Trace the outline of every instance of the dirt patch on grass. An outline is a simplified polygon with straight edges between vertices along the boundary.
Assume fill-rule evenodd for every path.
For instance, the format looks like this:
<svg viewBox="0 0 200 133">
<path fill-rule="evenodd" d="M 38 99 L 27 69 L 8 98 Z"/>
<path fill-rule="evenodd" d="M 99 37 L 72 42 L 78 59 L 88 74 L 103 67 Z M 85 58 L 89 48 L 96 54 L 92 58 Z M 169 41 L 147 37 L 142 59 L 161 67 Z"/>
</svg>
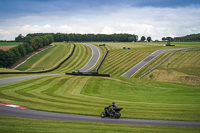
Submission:
<svg viewBox="0 0 200 133">
<path fill-rule="evenodd" d="M 0 46 L 0 49 L 4 50 L 5 51 L 6 51 L 16 46 Z"/>
<path fill-rule="evenodd" d="M 172 70 L 165 69 L 161 69 L 159 70 L 155 70 L 146 76 L 144 77 L 147 79 L 159 81 L 169 82 L 182 83 L 196 85 L 200 85 L 200 76 L 189 75 L 181 72 L 179 72 Z"/>
<path fill-rule="evenodd" d="M 185 80 L 191 84 L 198 84 L 199 86 L 200 82 L 200 77 L 198 76 L 187 76 L 186 75 Z"/>
</svg>

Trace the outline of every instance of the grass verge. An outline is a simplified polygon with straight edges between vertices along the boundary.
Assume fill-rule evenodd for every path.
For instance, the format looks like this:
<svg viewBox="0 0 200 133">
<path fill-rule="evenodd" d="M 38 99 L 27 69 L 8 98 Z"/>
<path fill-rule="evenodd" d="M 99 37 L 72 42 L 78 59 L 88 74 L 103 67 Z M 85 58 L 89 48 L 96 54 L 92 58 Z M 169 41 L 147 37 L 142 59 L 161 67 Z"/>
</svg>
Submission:
<svg viewBox="0 0 200 133">
<path fill-rule="evenodd" d="M 0 132 L 7 133 L 13 132 L 18 133 L 26 132 L 27 133 L 33 133 L 31 132 L 38 133 L 44 132 L 53 133 L 58 133 L 56 132 L 63 133 L 69 132 L 78 133 L 91 133 L 89 132 L 96 133 L 103 133 L 101 132 L 108 133 L 117 133 L 126 132 L 128 133 L 133 132 L 142 133 L 146 132 L 151 133 L 180 133 L 198 133 L 200 130 L 200 128 L 192 128 L 174 127 L 154 126 L 144 126 L 134 125 L 114 124 L 98 123 L 86 122 L 82 122 L 62 121 L 44 120 L 34 119 L 20 118 L 12 117 L 8 117 L 0 116 Z"/>
<path fill-rule="evenodd" d="M 53 68 L 58 65 L 61 61 L 68 57 L 73 46 L 71 44 L 59 43 L 55 43 L 54 42 L 55 46 L 44 51 L 43 51 L 36 55 L 31 58 L 23 64 L 17 68 L 18 70 L 25 71 L 38 71 L 47 70 Z"/>
</svg>

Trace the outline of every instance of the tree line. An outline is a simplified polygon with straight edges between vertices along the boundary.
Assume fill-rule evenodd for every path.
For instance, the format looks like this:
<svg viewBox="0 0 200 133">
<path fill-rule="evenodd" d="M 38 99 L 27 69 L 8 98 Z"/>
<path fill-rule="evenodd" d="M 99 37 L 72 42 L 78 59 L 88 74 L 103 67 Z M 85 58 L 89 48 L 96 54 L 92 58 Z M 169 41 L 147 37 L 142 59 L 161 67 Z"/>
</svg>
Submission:
<svg viewBox="0 0 200 133">
<path fill-rule="evenodd" d="M 153 39 L 149 36 L 148 38 L 147 36 L 147 40 L 145 36 L 142 36 L 140 41 L 142 42 L 146 41 L 151 42 L 152 40 Z"/>
<path fill-rule="evenodd" d="M 100 41 L 108 42 L 106 41 L 110 42 L 112 41 L 115 42 L 134 42 L 132 41 L 136 42 L 138 40 L 138 36 L 133 34 L 124 34 L 126 33 L 122 34 L 82 34 L 68 33 L 70 34 L 66 33 L 49 33 L 48 34 L 52 35 L 55 42 L 61 42 L 65 41 L 68 42 L 73 41 L 78 42 L 82 41 L 85 42 L 83 41 L 92 42 L 102 42 Z M 29 36 L 32 37 L 40 35 L 46 35 L 47 33 L 36 33 L 32 34 L 29 34 L 25 37 Z M 19 38 L 15 38 L 16 42 L 17 41 L 16 39 L 20 40 L 21 38 L 20 36 Z"/>
<path fill-rule="evenodd" d="M 3 68 L 7 68 L 9 67 L 20 58 L 27 54 L 32 52 L 38 49 L 49 45 L 54 41 L 52 35 L 46 34 L 44 35 L 40 35 L 32 37 L 30 36 L 22 37 L 23 39 L 23 44 L 17 46 L 12 48 L 7 51 L 0 50 L 0 67 Z M 20 35 L 18 37 L 22 35 L 20 33 Z M 21 39 L 20 41 L 22 41 Z"/>
<path fill-rule="evenodd" d="M 162 40 L 165 41 L 181 42 L 200 42 L 200 33 L 196 34 L 192 34 L 181 37 L 173 37 L 175 38 L 169 37 L 163 37 Z"/>
</svg>

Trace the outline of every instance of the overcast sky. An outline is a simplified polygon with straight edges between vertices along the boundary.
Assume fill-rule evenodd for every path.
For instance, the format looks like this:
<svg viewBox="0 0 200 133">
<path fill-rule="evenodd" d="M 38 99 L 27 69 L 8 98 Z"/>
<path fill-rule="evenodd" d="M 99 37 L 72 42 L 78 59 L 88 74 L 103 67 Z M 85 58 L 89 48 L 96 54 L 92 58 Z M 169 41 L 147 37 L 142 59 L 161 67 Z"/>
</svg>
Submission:
<svg viewBox="0 0 200 133">
<path fill-rule="evenodd" d="M 200 33 L 200 0 L 0 0 L 0 40 L 14 40 L 14 38 L 20 34 L 25 35 L 29 33 L 58 33 L 56 32 L 65 33 L 102 33 L 106 34 L 119 33 L 129 33 L 138 35 L 140 39 L 143 35 L 147 37 L 151 36 L 154 41 L 156 39 L 161 40 L 162 37 L 167 36 L 175 37 L 176 36 L 182 36 L 195 33 Z"/>
</svg>

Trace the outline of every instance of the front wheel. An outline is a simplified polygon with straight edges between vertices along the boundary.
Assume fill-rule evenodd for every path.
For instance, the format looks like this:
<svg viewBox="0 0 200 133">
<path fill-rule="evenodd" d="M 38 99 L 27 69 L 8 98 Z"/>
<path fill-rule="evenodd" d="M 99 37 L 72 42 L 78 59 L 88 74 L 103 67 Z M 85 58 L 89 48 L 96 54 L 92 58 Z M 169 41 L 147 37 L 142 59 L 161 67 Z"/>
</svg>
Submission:
<svg viewBox="0 0 200 133">
<path fill-rule="evenodd" d="M 106 115 L 105 112 L 102 112 L 101 114 L 101 118 L 105 118 Z"/>
</svg>

